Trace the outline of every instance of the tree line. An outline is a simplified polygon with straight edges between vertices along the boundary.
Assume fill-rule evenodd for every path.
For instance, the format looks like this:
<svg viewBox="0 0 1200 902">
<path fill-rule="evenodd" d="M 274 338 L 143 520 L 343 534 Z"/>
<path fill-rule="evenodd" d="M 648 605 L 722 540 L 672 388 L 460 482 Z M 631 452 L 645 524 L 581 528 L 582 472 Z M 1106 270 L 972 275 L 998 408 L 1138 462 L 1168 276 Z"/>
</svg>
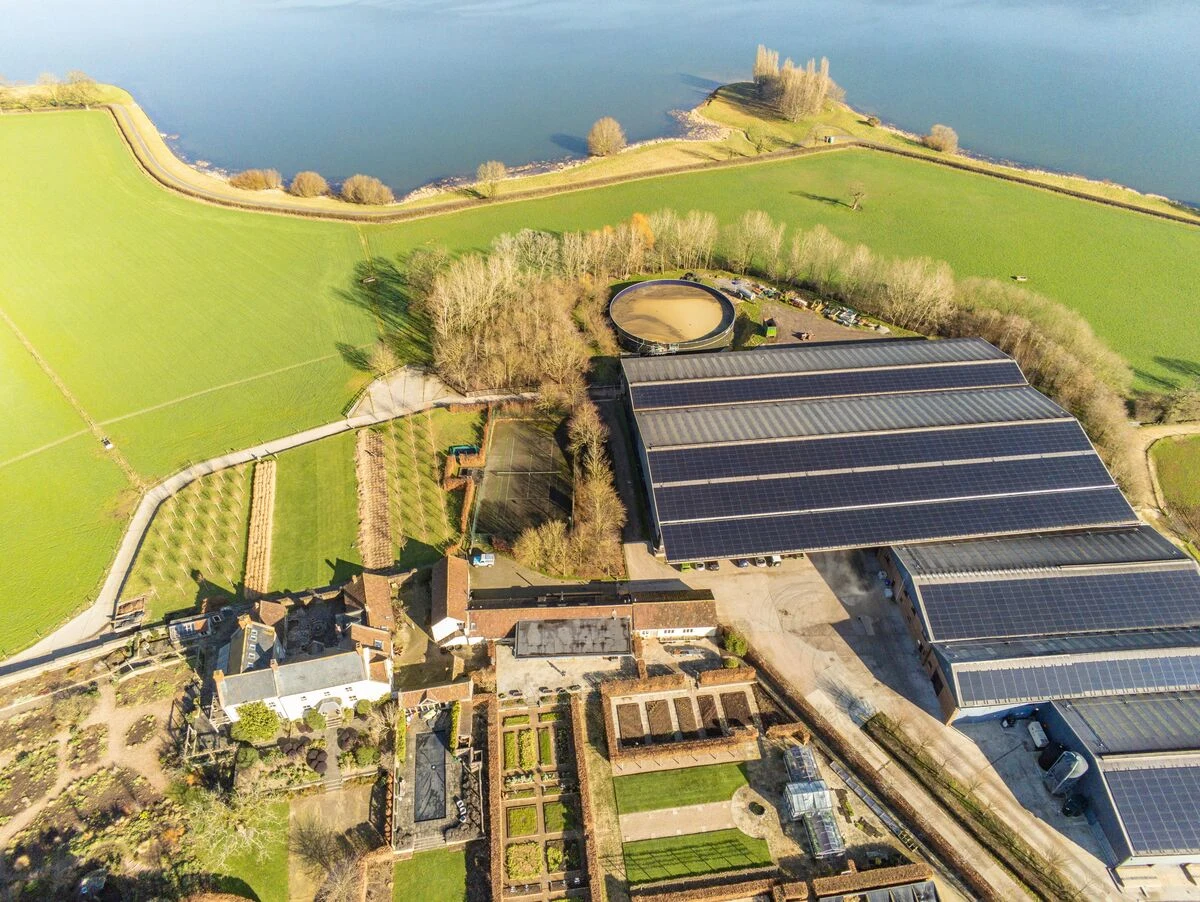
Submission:
<svg viewBox="0 0 1200 902">
<path fill-rule="evenodd" d="M 821 113 L 827 99 L 844 100 L 844 91 L 829 77 L 829 59 L 822 57 L 818 65 L 815 59 L 809 59 L 803 67 L 786 58 L 781 66 L 779 53 L 760 44 L 757 49 L 753 72 L 753 79 L 759 99 L 772 108 L 783 118 L 791 122 Z"/>
<path fill-rule="evenodd" d="M 16 109 L 29 111 L 39 109 L 85 107 L 101 102 L 101 91 L 95 80 L 82 71 L 72 70 L 62 79 L 52 73 L 42 73 L 33 85 L 11 82 L 0 76 L 0 109 Z"/>
<path fill-rule="evenodd" d="M 361 174 L 355 174 L 344 181 L 335 196 L 327 181 L 316 171 L 303 171 L 296 174 L 287 186 L 288 193 L 294 196 L 308 198 L 330 195 L 349 203 L 381 205 L 394 202 L 395 198 L 391 189 L 377 178 Z M 283 188 L 283 181 L 279 171 L 272 169 L 247 169 L 233 175 L 227 180 L 231 186 L 245 190 L 270 190 Z"/>
</svg>

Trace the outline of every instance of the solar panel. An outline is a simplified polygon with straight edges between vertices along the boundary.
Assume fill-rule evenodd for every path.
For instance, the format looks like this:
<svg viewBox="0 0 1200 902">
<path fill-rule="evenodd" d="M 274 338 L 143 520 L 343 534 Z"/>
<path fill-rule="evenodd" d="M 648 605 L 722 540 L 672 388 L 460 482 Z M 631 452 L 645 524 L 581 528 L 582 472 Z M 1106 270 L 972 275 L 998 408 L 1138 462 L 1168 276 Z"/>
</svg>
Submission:
<svg viewBox="0 0 1200 902">
<path fill-rule="evenodd" d="M 960 701 L 964 706 L 1023 702 L 1037 700 L 1158 691 L 1200 689 L 1200 649 L 1196 654 L 1141 658 L 1111 658 L 1064 661 L 1058 658 L 1031 659 L 1027 666 L 969 670 L 955 669 Z"/>
<path fill-rule="evenodd" d="M 1158 568 L 1139 571 L 991 581 L 927 584 L 920 591 L 933 641 L 1004 636 L 1037 635 L 1170 626 L 1192 626 L 1200 624 L 1200 572 L 1193 568 L 1167 569 Z"/>
<path fill-rule="evenodd" d="M 1054 422 L 927 430 L 894 434 L 821 438 L 711 447 L 697 447 L 652 451 L 648 457 L 655 485 L 677 481 L 719 479 L 740 476 L 758 476 L 836 468 L 857 468 L 1090 450 L 1091 446 L 1080 425 L 1072 420 Z"/>
<path fill-rule="evenodd" d="M 872 505 L 1066 489 L 1112 486 L 1111 478 L 1099 458 L 1090 453 L 1064 457 L 1002 460 L 993 462 L 874 471 L 660 487 L 655 493 L 661 522 L 806 511 Z"/>
<path fill-rule="evenodd" d="M 783 553 L 871 547 L 909 541 L 942 540 L 951 538 L 1135 523 L 1135 514 L 1117 488 L 980 499 L 727 520 L 662 524 L 661 531 L 668 561 L 677 562 Z"/>
<path fill-rule="evenodd" d="M 954 364 L 934 366 L 917 366 L 750 378 L 642 384 L 631 386 L 632 403 L 636 410 L 792 400 L 870 394 L 889 394 L 918 391 L 1024 385 L 1027 381 L 1014 361 L 998 361 L 979 364 Z"/>
<path fill-rule="evenodd" d="M 1200 852 L 1200 765 L 1154 766 L 1127 769 L 1105 768 L 1105 778 L 1135 854 L 1179 854 Z"/>
</svg>

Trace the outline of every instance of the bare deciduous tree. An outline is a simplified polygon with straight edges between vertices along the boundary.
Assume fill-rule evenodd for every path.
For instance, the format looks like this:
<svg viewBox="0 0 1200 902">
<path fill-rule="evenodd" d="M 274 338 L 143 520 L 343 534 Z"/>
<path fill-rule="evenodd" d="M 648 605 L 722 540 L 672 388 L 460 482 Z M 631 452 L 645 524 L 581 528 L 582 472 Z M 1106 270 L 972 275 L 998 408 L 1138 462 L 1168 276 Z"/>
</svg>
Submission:
<svg viewBox="0 0 1200 902">
<path fill-rule="evenodd" d="M 314 171 L 303 171 L 296 174 L 292 179 L 288 188 L 290 194 L 301 197 L 313 197 L 326 195 L 329 191 L 328 183 L 321 175 Z"/>
<path fill-rule="evenodd" d="M 857 211 L 861 208 L 861 202 L 867 197 L 867 190 L 865 184 L 860 181 L 855 181 L 850 183 L 848 190 L 851 198 L 851 209 Z"/>
<path fill-rule="evenodd" d="M 279 171 L 272 169 L 248 169 L 235 174 L 229 178 L 229 184 L 234 187 L 249 190 L 266 190 L 280 188 L 282 181 Z"/>
<path fill-rule="evenodd" d="M 390 188 L 376 178 L 361 174 L 354 174 L 343 183 L 340 194 L 342 199 L 351 203 L 380 205 L 394 203 L 394 195 Z"/>
<path fill-rule="evenodd" d="M 773 97 L 780 74 L 779 53 L 760 44 L 757 48 L 755 61 L 753 69 L 753 79 L 760 99 L 769 100 Z"/>
<path fill-rule="evenodd" d="M 951 127 L 941 124 L 935 124 L 927 135 L 923 137 L 922 142 L 926 147 L 948 154 L 958 153 L 958 137 L 955 131 Z"/>
<path fill-rule="evenodd" d="M 587 137 L 588 152 L 593 156 L 607 156 L 620 152 L 626 145 L 626 137 L 619 123 L 613 117 L 604 117 L 597 121 L 591 128 Z"/>
<path fill-rule="evenodd" d="M 503 162 L 492 160 L 481 163 L 476 172 L 476 190 L 482 197 L 491 198 L 495 196 L 499 182 L 507 177 L 507 168 Z"/>
</svg>

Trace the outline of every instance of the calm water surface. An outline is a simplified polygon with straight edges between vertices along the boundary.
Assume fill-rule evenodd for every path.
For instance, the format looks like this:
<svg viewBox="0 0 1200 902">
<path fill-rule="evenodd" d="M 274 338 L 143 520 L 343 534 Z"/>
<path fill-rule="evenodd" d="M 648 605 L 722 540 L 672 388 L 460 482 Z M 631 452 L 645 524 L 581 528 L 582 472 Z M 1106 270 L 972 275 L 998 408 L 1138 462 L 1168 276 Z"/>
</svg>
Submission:
<svg viewBox="0 0 1200 902">
<path fill-rule="evenodd" d="M 588 125 L 601 115 L 615 115 L 634 141 L 674 132 L 669 110 L 695 105 L 717 83 L 746 78 L 759 40 L 799 59 L 826 54 L 852 105 L 916 132 L 942 121 L 956 128 L 965 147 L 985 155 L 1109 179 L 1192 202 L 1200 202 L 1200 3 L 1189 0 L 660 0 L 640 3 L 627 0 L 390 0 L 282 2 L 263 0 L 0 0 L 0 73 L 18 81 L 75 68 L 128 88 L 184 155 L 223 167 L 271 166 L 288 174 L 311 167 L 336 180 L 358 171 L 377 175 L 402 192 L 438 178 L 469 173 L 484 158 L 515 164 L 579 154 Z"/>
</svg>

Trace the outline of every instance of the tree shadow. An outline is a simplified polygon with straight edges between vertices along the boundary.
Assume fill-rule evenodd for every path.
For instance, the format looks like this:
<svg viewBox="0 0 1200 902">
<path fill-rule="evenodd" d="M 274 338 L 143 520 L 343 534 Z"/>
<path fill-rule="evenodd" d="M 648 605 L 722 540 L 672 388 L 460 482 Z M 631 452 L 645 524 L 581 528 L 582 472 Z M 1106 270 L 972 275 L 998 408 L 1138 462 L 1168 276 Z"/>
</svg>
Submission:
<svg viewBox="0 0 1200 902">
<path fill-rule="evenodd" d="M 789 192 L 794 196 L 801 197 L 832 206 L 842 206 L 849 209 L 852 206 L 841 199 L 825 195 L 821 195 L 803 191 L 793 191 Z"/>
<path fill-rule="evenodd" d="M 706 96 L 722 86 L 722 82 L 708 78 L 687 73 L 678 73 L 679 80 L 685 85 Z"/>
<path fill-rule="evenodd" d="M 398 569 L 407 570 L 432 565 L 442 557 L 442 551 L 436 547 L 407 536 L 404 545 L 401 550 L 395 565 Z"/>
<path fill-rule="evenodd" d="M 551 142 L 570 153 L 582 156 L 587 156 L 589 152 L 587 142 L 584 137 L 562 133 L 552 133 L 550 137 Z"/>
<path fill-rule="evenodd" d="M 399 361 L 426 364 L 432 359 L 428 320 L 414 305 L 414 293 L 403 270 L 394 262 L 383 257 L 373 257 L 356 263 L 345 287 L 335 290 L 336 296 L 344 302 L 365 312 L 375 320 L 381 340 L 393 351 Z M 370 352 L 339 341 L 336 348 L 351 366 L 369 372 L 366 362 Z"/>
<path fill-rule="evenodd" d="M 329 585 L 340 585 L 349 582 L 351 578 L 363 572 L 364 568 L 361 564 L 339 558 L 333 561 L 326 559 L 325 564 L 332 569 Z"/>
<path fill-rule="evenodd" d="M 224 602 L 233 601 L 243 596 L 244 588 L 243 583 L 238 583 L 230 588 L 208 580 L 198 569 L 194 568 L 190 571 L 190 577 L 197 585 L 194 606 L 195 610 L 201 610 L 206 602 L 214 600 Z"/>
</svg>

